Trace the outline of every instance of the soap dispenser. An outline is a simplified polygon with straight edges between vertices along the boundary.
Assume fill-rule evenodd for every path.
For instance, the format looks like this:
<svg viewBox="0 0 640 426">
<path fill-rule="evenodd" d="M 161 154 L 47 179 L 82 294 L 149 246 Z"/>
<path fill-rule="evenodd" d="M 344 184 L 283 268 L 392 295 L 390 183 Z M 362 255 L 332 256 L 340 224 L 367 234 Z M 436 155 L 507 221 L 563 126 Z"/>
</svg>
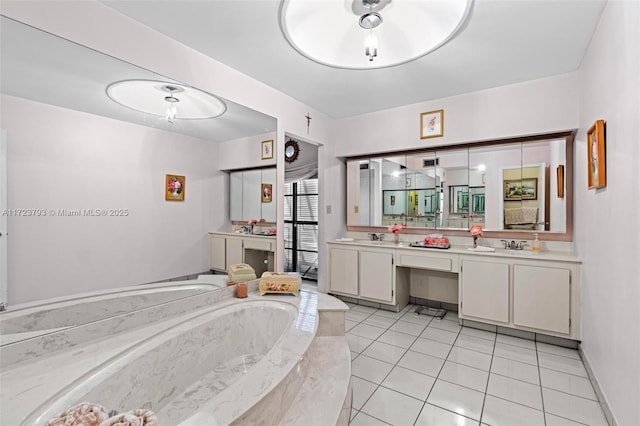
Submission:
<svg viewBox="0 0 640 426">
<path fill-rule="evenodd" d="M 541 251 L 541 247 L 540 242 L 538 238 L 538 233 L 535 233 L 534 235 L 534 239 L 532 243 L 532 251 L 536 252 L 540 252 Z"/>
</svg>

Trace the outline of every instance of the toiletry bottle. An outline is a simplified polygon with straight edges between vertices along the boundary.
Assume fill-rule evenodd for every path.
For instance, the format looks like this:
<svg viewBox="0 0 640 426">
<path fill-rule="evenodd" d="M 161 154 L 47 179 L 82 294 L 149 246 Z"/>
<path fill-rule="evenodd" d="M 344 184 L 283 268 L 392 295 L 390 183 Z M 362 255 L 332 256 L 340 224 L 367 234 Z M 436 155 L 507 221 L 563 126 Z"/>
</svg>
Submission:
<svg viewBox="0 0 640 426">
<path fill-rule="evenodd" d="M 239 298 L 246 298 L 248 294 L 247 295 L 248 291 L 247 284 L 245 283 L 238 283 L 236 286 L 236 297 Z"/>
<path fill-rule="evenodd" d="M 538 238 L 538 234 L 536 232 L 534 235 L 534 239 L 532 243 L 532 251 L 535 252 L 539 252 L 541 251 L 541 247 L 540 242 Z"/>
</svg>

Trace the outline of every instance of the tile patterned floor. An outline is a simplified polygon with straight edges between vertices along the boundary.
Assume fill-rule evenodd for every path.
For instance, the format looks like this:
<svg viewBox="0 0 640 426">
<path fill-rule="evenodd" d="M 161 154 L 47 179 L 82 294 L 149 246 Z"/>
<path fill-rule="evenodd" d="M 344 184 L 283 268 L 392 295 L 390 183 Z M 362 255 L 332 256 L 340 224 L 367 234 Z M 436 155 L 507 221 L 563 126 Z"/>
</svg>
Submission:
<svg viewBox="0 0 640 426">
<path fill-rule="evenodd" d="M 346 313 L 345 330 L 352 354 L 352 372 L 353 404 L 351 425 L 417 425 L 458 425 L 524 426 L 529 425 L 608 425 L 583 364 L 577 351 L 542 343 L 460 326 L 456 312 L 449 312 L 441 321 L 425 315 L 416 316 L 412 304 L 398 314 L 360 305 L 347 304 L 352 308 Z"/>
</svg>

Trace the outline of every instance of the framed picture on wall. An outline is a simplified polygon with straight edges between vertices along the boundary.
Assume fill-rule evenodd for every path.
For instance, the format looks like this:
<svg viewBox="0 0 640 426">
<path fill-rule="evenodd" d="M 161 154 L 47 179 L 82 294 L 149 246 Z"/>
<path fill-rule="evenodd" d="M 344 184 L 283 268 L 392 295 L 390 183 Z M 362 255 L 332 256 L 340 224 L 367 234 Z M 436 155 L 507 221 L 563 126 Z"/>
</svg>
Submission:
<svg viewBox="0 0 640 426">
<path fill-rule="evenodd" d="M 261 183 L 261 202 L 264 203 L 271 203 L 272 201 L 272 184 L 267 183 L 263 183 L 262 185 Z"/>
<path fill-rule="evenodd" d="M 421 139 L 424 139 L 436 137 L 442 137 L 444 133 L 443 128 L 443 120 L 444 110 L 442 109 L 428 112 L 424 112 L 420 114 L 420 135 Z"/>
<path fill-rule="evenodd" d="M 591 189 L 600 188 L 606 186 L 606 173 L 605 150 L 605 124 L 604 120 L 597 120 L 587 132 L 588 176 L 588 188 Z"/>
<path fill-rule="evenodd" d="M 519 180 L 504 180 L 504 201 L 534 200 L 537 200 L 537 178 L 527 178 Z"/>
<path fill-rule="evenodd" d="M 261 158 L 262 160 L 273 159 L 273 140 L 265 140 L 267 141 L 262 141 L 261 146 L 262 153 Z"/>
<path fill-rule="evenodd" d="M 185 176 L 169 174 L 167 174 L 165 180 L 165 200 L 170 201 L 184 201 L 185 191 Z"/>
</svg>

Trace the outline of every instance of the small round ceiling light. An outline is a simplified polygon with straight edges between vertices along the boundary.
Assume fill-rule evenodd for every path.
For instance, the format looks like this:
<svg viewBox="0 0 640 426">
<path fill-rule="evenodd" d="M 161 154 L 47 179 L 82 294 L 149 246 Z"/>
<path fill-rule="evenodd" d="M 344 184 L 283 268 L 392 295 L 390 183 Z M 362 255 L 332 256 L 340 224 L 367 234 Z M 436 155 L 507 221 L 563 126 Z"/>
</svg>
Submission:
<svg viewBox="0 0 640 426">
<path fill-rule="evenodd" d="M 214 118 L 226 113 L 226 104 L 218 98 L 204 91 L 175 83 L 151 80 L 125 80 L 112 83 L 107 88 L 106 92 L 108 97 L 116 103 L 137 111 L 166 118 L 171 123 L 174 119 L 187 120 L 194 120 Z"/>
<path fill-rule="evenodd" d="M 326 1 L 282 0 L 280 7 L 280 27 L 289 44 L 308 59 L 331 67 L 349 69 L 373 69 L 395 66 L 418 59 L 437 49 L 449 41 L 462 29 L 470 14 L 473 0 L 410 1 L 392 0 L 332 0 Z"/>
</svg>

